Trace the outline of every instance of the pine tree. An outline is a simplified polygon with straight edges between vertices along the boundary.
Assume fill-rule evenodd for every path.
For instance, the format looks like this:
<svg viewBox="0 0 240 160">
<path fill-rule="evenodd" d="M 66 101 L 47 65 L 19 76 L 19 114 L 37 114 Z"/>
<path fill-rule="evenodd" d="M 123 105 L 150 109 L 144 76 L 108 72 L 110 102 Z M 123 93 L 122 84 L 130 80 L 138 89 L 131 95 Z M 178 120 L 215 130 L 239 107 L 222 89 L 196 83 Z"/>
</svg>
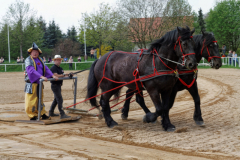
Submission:
<svg viewBox="0 0 240 160">
<path fill-rule="evenodd" d="M 197 13 L 199 13 L 198 17 L 198 21 L 201 31 L 205 32 L 206 31 L 205 24 L 206 24 L 203 18 L 203 16 L 201 8 L 200 8 L 199 12 Z"/>
<path fill-rule="evenodd" d="M 56 25 L 54 20 L 51 22 L 50 20 L 49 25 L 46 32 L 47 36 L 46 37 L 47 47 L 50 48 L 54 48 L 58 41 L 58 40 L 62 38 L 62 32 L 59 27 L 60 26 Z"/>
</svg>

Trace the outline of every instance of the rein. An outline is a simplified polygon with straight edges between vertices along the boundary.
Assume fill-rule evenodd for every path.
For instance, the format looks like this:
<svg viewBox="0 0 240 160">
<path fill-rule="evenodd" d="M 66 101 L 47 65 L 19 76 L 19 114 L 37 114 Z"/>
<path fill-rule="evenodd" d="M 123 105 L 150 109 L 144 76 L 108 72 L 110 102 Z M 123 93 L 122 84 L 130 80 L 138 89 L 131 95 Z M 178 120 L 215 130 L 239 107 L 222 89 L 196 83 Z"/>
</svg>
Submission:
<svg viewBox="0 0 240 160">
<path fill-rule="evenodd" d="M 75 72 L 71 72 L 71 74 L 75 74 L 80 73 L 84 71 L 91 69 L 89 68 L 87 69 L 86 69 L 79 71 Z"/>
</svg>

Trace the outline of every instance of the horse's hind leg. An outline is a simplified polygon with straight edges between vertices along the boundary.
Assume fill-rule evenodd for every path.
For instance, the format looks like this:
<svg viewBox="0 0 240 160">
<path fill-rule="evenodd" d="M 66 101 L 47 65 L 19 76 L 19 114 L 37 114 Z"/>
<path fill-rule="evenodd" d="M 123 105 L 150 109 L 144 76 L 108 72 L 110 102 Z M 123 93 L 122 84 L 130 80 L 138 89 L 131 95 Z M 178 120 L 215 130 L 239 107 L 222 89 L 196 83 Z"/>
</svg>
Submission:
<svg viewBox="0 0 240 160">
<path fill-rule="evenodd" d="M 136 102 L 139 104 L 146 114 L 150 112 L 148 108 L 146 107 L 144 99 L 142 96 L 143 94 L 141 90 L 140 95 L 138 92 L 136 95 Z M 131 98 L 130 98 L 126 100 L 124 104 L 124 106 L 122 110 L 122 116 L 121 114 L 122 119 L 127 119 L 129 111 L 129 107 Z M 135 93 L 131 92 L 133 93 L 128 93 L 134 90 L 130 89 L 128 89 L 127 92 L 126 98 L 127 98 L 133 95 Z"/>
<path fill-rule="evenodd" d="M 109 100 L 113 94 L 112 92 L 108 92 L 110 93 L 106 93 L 102 95 L 100 100 L 100 104 L 102 108 L 103 115 L 105 119 L 105 121 L 107 125 L 109 128 L 113 128 L 115 126 L 119 124 L 113 120 L 110 114 L 111 114 L 111 108 L 110 110 Z"/>
<path fill-rule="evenodd" d="M 129 111 L 129 107 L 131 98 L 128 97 L 130 97 L 134 94 L 133 90 L 132 89 L 128 89 L 126 92 L 126 99 L 127 99 L 125 102 L 123 107 L 122 112 L 121 118 L 125 120 L 127 119 Z M 128 100 L 127 98 L 129 98 Z"/>
<path fill-rule="evenodd" d="M 193 118 L 196 124 L 201 126 L 205 124 L 204 123 L 201 112 L 200 103 L 200 97 L 198 91 L 197 83 L 196 81 L 192 87 L 188 89 L 189 92 L 192 96 L 194 100 L 195 104 L 195 109 Z"/>
<path fill-rule="evenodd" d="M 157 90 L 153 90 L 155 91 L 148 92 L 153 102 L 156 109 L 156 112 L 154 113 L 148 112 L 143 118 L 143 122 L 147 123 L 154 122 L 156 121 L 159 115 L 161 115 L 162 111 L 162 106 L 159 93 Z"/>
</svg>

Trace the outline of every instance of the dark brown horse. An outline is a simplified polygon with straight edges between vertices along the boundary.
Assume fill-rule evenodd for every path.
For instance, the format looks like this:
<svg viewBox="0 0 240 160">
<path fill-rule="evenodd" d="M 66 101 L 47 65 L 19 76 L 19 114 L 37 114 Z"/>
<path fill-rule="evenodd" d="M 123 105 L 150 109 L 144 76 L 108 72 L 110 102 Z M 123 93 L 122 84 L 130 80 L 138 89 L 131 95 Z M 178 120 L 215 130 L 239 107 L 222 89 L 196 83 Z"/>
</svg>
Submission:
<svg viewBox="0 0 240 160">
<path fill-rule="evenodd" d="M 210 66 L 215 69 L 219 69 L 222 65 L 222 63 L 218 49 L 218 45 L 213 34 L 211 33 L 206 33 L 202 32 L 202 35 L 195 35 L 194 34 L 193 39 L 195 43 L 195 47 L 194 48 L 197 62 L 199 63 L 202 58 L 203 57 L 209 61 L 210 62 Z M 195 108 L 194 115 L 193 117 L 196 124 L 202 126 L 200 125 L 204 125 L 204 120 L 203 122 L 200 106 L 200 99 L 198 91 L 197 82 L 195 81 L 191 87 L 189 89 L 188 87 L 184 85 L 178 80 L 174 87 L 173 87 L 171 95 L 170 94 L 169 109 L 171 109 L 172 108 L 177 92 L 182 90 L 187 89 L 192 96 L 194 100 L 195 104 Z M 125 101 L 125 102 L 124 106 L 122 110 L 122 119 L 127 119 L 129 110 L 129 106 L 131 98 L 128 97 L 130 97 L 134 94 L 133 90 L 129 89 L 128 88 L 126 98 L 130 98 Z M 187 84 L 189 84 L 194 80 L 194 76 L 196 76 L 194 72 L 186 74 L 184 74 L 180 75 L 180 78 Z M 146 106 L 144 100 L 142 96 L 140 96 L 141 92 L 140 94 L 136 94 L 136 100 L 138 104 L 142 107 L 146 114 L 150 112 L 148 108 Z M 181 72 L 181 70 L 185 70 L 187 69 L 183 66 L 179 66 L 178 64 L 178 68 Z M 198 77 L 195 77 L 196 80 L 197 78 Z"/>
<path fill-rule="evenodd" d="M 101 88 L 103 94 L 101 96 L 100 103 L 105 121 L 108 127 L 113 127 L 118 124 L 112 119 L 109 103 L 109 99 L 115 94 L 119 92 L 123 85 L 134 90 L 137 88 L 140 90 L 146 89 L 148 92 L 156 108 L 156 112 L 147 114 L 145 118 L 147 122 L 152 122 L 156 121 L 157 117 L 167 112 L 168 103 L 161 104 L 160 96 L 168 102 L 172 89 L 177 80 L 173 74 L 165 74 L 161 76 L 157 76 L 143 82 L 143 87 L 139 81 L 135 82 L 135 76 L 133 76 L 133 72 L 138 74 L 140 76 L 152 74 L 156 72 L 160 73 L 168 71 L 173 71 L 168 68 L 175 69 L 177 66 L 176 62 L 184 59 L 184 66 L 190 69 L 196 68 L 196 59 L 194 53 L 194 43 L 192 39 L 192 35 L 195 30 L 191 31 L 188 27 L 184 28 L 176 27 L 178 28 L 167 33 L 161 38 L 152 43 L 148 53 L 143 55 L 141 60 L 138 66 L 137 59 L 138 55 L 119 51 L 116 51 L 105 54 L 101 59 L 95 61 L 92 66 L 89 73 L 87 89 L 87 98 L 93 97 L 97 94 L 98 86 Z M 164 125 L 169 129 L 176 128 L 170 123 L 169 116 L 164 116 Z M 91 98 L 90 102 L 92 106 L 97 106 L 96 98 Z"/>
</svg>

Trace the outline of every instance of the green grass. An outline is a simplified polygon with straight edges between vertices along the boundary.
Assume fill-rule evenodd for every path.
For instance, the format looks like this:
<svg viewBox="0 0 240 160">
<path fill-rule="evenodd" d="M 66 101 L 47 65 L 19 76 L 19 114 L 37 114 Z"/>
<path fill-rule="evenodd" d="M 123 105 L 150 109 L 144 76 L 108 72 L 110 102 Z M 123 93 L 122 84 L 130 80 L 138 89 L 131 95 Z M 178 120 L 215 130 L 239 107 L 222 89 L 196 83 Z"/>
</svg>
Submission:
<svg viewBox="0 0 240 160">
<path fill-rule="evenodd" d="M 23 72 L 22 67 L 22 65 L 7 65 L 6 69 L 8 70 L 6 72 Z M 77 63 L 76 66 L 76 70 L 80 70 L 89 69 L 91 67 L 92 63 Z M 63 69 L 64 70 L 70 70 L 69 68 L 69 64 L 67 63 L 63 63 L 60 65 Z M 0 72 L 5 72 L 5 66 L 6 65 L 0 65 Z M 50 68 L 55 64 L 53 63 L 49 64 L 45 64 L 49 67 L 47 68 Z M 73 63 L 72 66 L 73 69 L 71 69 L 74 73 L 75 69 L 75 63 Z"/>
<path fill-rule="evenodd" d="M 6 70 L 7 70 L 6 72 L 23 72 L 22 67 L 22 65 L 7 65 Z M 76 70 L 82 70 L 90 68 L 92 63 L 77 63 L 76 66 Z M 70 70 L 69 68 L 69 64 L 67 63 L 62 63 L 61 66 L 64 70 Z M 16 60 L 11 60 L 10 63 L 9 62 L 6 58 L 4 63 L 1 64 L 16 64 L 17 64 Z M 5 66 L 4 65 L 0 65 L 0 72 L 5 72 Z M 95 59 L 88 57 L 87 62 L 91 62 L 95 61 Z M 78 57 L 73 57 L 73 62 L 78 62 Z M 52 64 L 45 64 L 50 68 L 52 67 L 54 63 L 50 63 Z M 75 64 L 74 63 L 72 64 L 73 72 L 75 69 Z M 81 56 L 82 61 L 80 62 L 85 62 L 84 60 L 84 56 Z M 21 62 L 20 64 L 22 64 Z"/>
<path fill-rule="evenodd" d="M 240 66 L 239 68 L 237 63 L 237 67 L 233 66 L 228 65 L 230 66 L 226 65 L 222 65 L 221 68 L 227 68 L 240 69 Z M 211 69 L 211 67 L 209 66 L 198 66 L 198 69 Z"/>
</svg>

